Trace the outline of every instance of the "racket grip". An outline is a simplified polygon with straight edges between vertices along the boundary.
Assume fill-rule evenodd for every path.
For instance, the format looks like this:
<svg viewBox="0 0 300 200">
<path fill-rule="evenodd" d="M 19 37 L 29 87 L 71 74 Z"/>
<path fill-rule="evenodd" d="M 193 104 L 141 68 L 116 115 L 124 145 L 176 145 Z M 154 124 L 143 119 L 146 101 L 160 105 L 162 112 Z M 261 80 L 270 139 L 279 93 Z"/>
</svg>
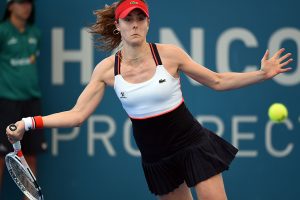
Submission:
<svg viewBox="0 0 300 200">
<path fill-rule="evenodd" d="M 13 146 L 14 150 L 17 151 L 21 150 L 21 145 L 20 141 L 18 141 L 14 143 Z M 11 124 L 10 126 L 9 124 L 9 128 L 12 132 L 13 131 L 17 130 L 17 128 L 15 124 Z"/>
<path fill-rule="evenodd" d="M 21 145 L 20 141 L 18 141 L 14 143 L 13 146 L 14 150 L 17 151 L 21 150 Z"/>
</svg>

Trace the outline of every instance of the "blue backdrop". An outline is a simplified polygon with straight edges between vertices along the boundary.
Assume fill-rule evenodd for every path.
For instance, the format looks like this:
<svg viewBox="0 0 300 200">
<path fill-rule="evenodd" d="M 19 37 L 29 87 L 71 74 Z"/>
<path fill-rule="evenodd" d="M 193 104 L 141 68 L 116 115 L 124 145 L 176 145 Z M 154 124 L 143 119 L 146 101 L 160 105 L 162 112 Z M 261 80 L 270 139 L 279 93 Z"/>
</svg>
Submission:
<svg viewBox="0 0 300 200">
<path fill-rule="evenodd" d="M 282 47 L 293 53 L 292 71 L 268 81 L 252 86 L 237 90 L 225 92 L 217 92 L 196 84 L 183 75 L 182 86 L 186 103 L 192 112 L 204 126 L 208 127 L 240 149 L 237 159 L 233 163 L 229 171 L 224 173 L 225 184 L 229 199 L 238 200 L 292 200 L 299 199 L 300 193 L 299 187 L 300 119 L 299 97 L 300 81 L 300 15 L 299 10 L 300 2 L 295 0 L 247 1 L 234 0 L 228 1 L 217 0 L 205 1 L 194 0 L 178 1 L 149 1 L 151 22 L 148 38 L 148 42 L 173 43 L 183 48 L 198 62 L 217 72 L 232 71 L 241 72 L 259 69 L 261 58 L 267 48 L 274 52 Z M 100 199 L 111 200 L 122 199 L 141 200 L 156 199 L 148 191 L 140 164 L 139 152 L 132 137 L 129 121 L 116 97 L 112 88 L 108 88 L 102 102 L 93 115 L 78 129 L 54 129 L 46 131 L 49 147 L 47 153 L 39 156 L 39 169 L 38 178 L 44 192 L 45 199 Z M 95 50 L 91 38 L 85 29 L 96 20 L 91 12 L 113 2 L 114 1 L 52 0 L 37 0 L 37 23 L 43 33 L 42 50 L 39 62 L 44 111 L 44 115 L 72 108 L 77 98 L 86 85 L 95 65 L 109 54 Z M 268 106 L 274 102 L 283 102 L 289 110 L 289 117 L 284 123 L 276 124 L 269 121 L 267 114 Z M 9 200 L 20 199 L 20 193 L 6 173 L 4 188 L 0 199 Z M 1 0 L 1 14 L 5 5 L 4 0 Z"/>
</svg>

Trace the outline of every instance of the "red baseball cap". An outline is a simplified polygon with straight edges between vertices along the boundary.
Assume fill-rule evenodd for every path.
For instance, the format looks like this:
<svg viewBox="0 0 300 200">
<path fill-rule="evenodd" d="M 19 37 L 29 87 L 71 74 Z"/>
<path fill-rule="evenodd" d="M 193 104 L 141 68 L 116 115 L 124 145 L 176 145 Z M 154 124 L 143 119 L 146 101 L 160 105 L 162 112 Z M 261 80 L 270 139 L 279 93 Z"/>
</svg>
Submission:
<svg viewBox="0 0 300 200">
<path fill-rule="evenodd" d="M 126 17 L 131 11 L 135 9 L 139 9 L 143 11 L 148 18 L 149 18 L 149 12 L 148 7 L 146 3 L 140 0 L 126 0 L 123 2 L 116 8 L 115 13 L 115 20 L 118 20 L 120 18 L 122 19 Z"/>
</svg>

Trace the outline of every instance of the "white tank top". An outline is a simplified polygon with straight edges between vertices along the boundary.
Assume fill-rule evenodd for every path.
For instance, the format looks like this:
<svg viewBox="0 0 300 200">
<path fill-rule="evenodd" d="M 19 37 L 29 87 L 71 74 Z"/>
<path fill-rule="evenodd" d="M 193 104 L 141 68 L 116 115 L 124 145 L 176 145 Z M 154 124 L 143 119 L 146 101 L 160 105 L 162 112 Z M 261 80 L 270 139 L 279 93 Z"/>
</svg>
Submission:
<svg viewBox="0 0 300 200">
<path fill-rule="evenodd" d="M 141 83 L 130 83 L 123 79 L 122 75 L 120 73 L 120 52 L 116 53 L 115 66 L 115 77 L 114 88 L 116 93 L 129 117 L 135 119 L 143 119 L 158 116 L 164 114 L 173 110 L 177 108 L 184 101 L 182 95 L 180 82 L 180 78 L 175 78 L 171 75 L 167 71 L 162 64 L 155 44 L 150 44 L 151 51 L 157 66 L 154 76 L 151 79 Z"/>
</svg>

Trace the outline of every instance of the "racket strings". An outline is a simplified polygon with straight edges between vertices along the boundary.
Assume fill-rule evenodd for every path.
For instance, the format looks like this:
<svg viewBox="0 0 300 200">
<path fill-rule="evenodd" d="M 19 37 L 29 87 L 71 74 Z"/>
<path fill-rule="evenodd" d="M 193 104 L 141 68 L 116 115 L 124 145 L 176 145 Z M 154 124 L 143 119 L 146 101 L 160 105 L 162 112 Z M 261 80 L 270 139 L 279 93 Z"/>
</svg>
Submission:
<svg viewBox="0 0 300 200">
<path fill-rule="evenodd" d="M 39 199 L 39 192 L 37 188 L 36 188 L 34 184 L 28 176 L 25 170 L 20 164 L 20 163 L 13 159 L 10 159 L 9 162 L 11 169 L 10 173 L 12 173 L 13 178 L 21 190 L 25 190 L 33 196 L 34 198 Z"/>
</svg>

